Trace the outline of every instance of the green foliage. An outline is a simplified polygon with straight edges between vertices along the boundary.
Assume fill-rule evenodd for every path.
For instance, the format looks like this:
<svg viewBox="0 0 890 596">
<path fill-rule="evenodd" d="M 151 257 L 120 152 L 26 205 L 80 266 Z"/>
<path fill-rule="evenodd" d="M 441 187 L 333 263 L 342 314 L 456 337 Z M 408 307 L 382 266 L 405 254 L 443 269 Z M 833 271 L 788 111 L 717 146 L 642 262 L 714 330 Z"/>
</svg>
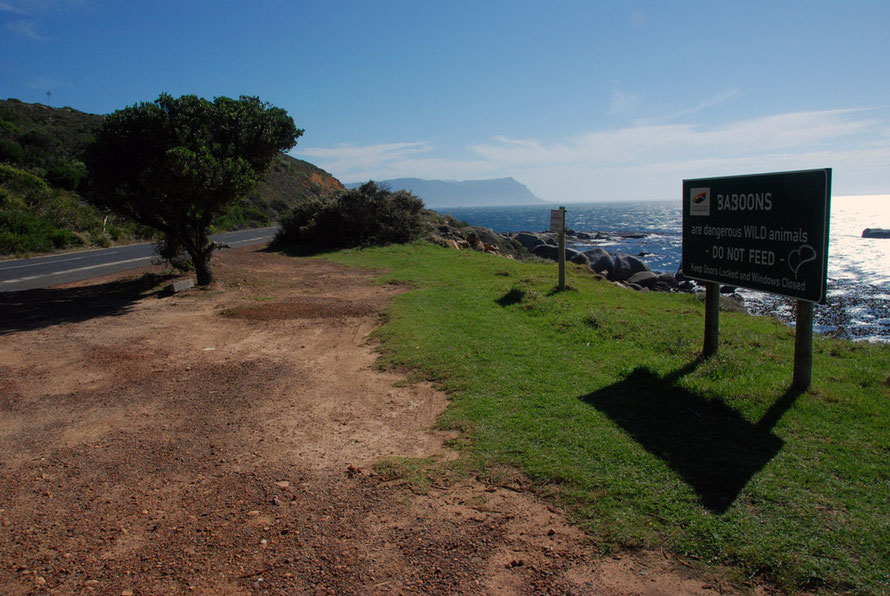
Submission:
<svg viewBox="0 0 890 596">
<path fill-rule="evenodd" d="M 394 192 L 378 187 L 372 180 L 357 189 L 345 191 L 322 197 L 310 199 L 295 207 L 282 221 L 277 240 L 286 243 L 327 248 L 380 245 L 411 242 L 421 237 L 424 230 L 422 200 L 404 190 Z"/>
<path fill-rule="evenodd" d="M 273 221 L 270 216 L 269 212 L 263 210 L 246 202 L 238 202 L 230 207 L 213 221 L 213 231 L 237 230 L 241 229 L 261 227 L 272 225 Z"/>
<path fill-rule="evenodd" d="M 163 93 L 154 103 L 143 103 L 115 112 L 107 117 L 85 156 L 94 192 L 89 195 L 92 202 L 161 232 L 167 241 L 186 250 L 195 266 L 199 285 L 213 281 L 209 261 L 214 246 L 209 237 L 212 222 L 254 186 L 260 173 L 268 167 L 279 152 L 293 147 L 301 134 L 285 111 L 263 103 L 256 97 L 242 97 L 237 100 L 219 96 L 213 102 L 189 94 L 178 99 Z"/>
<path fill-rule="evenodd" d="M 742 578 L 762 577 L 793 593 L 806 589 L 879 595 L 890 591 L 890 432 L 889 348 L 816 337 L 814 344 L 814 386 L 802 395 L 789 392 L 794 346 L 793 331 L 773 319 L 722 312 L 720 354 L 704 362 L 698 360 L 703 331 L 703 305 L 688 295 L 633 292 L 615 287 L 570 264 L 566 274 L 571 291 L 555 292 L 556 265 L 513 261 L 487 255 L 415 244 L 329 254 L 337 261 L 387 271 L 380 281 L 405 283 L 414 289 L 394 298 L 378 336 L 383 342 L 383 363 L 414 371 L 450 392 L 451 404 L 439 424 L 464 433 L 458 443 L 482 475 L 506 465 L 520 469 L 540 494 L 556 499 L 604 550 L 620 546 L 666 549 L 692 561 L 731 565 Z"/>
<path fill-rule="evenodd" d="M 157 242 L 154 247 L 154 251 L 157 256 L 172 269 L 182 272 L 187 272 L 194 271 L 195 267 L 186 250 L 174 241 L 166 238 Z"/>
<path fill-rule="evenodd" d="M 94 207 L 87 204 L 74 192 L 50 188 L 46 181 L 34 174 L 6 164 L 0 164 L 0 211 L 4 212 L 11 222 L 15 222 L 15 230 L 6 230 L 5 242 L 0 243 L 0 254 L 7 253 L 21 254 L 50 251 L 86 242 L 100 246 L 109 246 L 112 239 L 116 241 L 126 238 L 145 238 L 147 231 L 130 222 L 112 218 L 106 222 L 104 214 Z M 103 232 L 103 222 L 107 224 L 107 233 Z"/>
<path fill-rule="evenodd" d="M 86 204 L 78 194 L 88 192 L 85 175 L 89 174 L 83 161 L 83 151 L 94 138 L 102 123 L 104 117 L 66 108 L 56 108 L 11 100 L 0 100 L 0 166 L 13 168 L 14 176 L 6 169 L 0 169 L 0 209 L 24 209 L 36 216 L 51 221 L 55 226 L 68 229 L 86 243 L 101 246 L 141 239 L 152 239 L 156 233 L 150 228 L 118 215 L 110 215 L 107 209 Z M 294 204 L 306 197 L 319 195 L 343 187 L 327 173 L 306 162 L 279 153 L 255 190 L 236 200 L 234 204 L 213 220 L 212 230 L 216 232 L 274 224 Z"/>
<path fill-rule="evenodd" d="M 49 191 L 49 187 L 45 181 L 39 177 L 33 174 L 7 164 L 0 164 L 0 188 L 2 188 L 12 195 L 19 197 L 24 204 L 32 205 L 43 199 Z"/>
<path fill-rule="evenodd" d="M 36 251 L 46 251 L 62 248 L 80 243 L 79 239 L 70 231 L 57 228 L 51 221 L 20 209 L 0 210 L 0 253 L 21 254 Z"/>
<path fill-rule="evenodd" d="M 87 175 L 87 169 L 85 164 L 78 160 L 73 160 L 64 162 L 57 162 L 47 169 L 46 177 L 48 181 L 52 186 L 74 191 L 78 189 Z"/>
<path fill-rule="evenodd" d="M 0 139 L 0 162 L 6 162 L 17 163 L 22 161 L 25 155 L 25 151 L 18 142 L 10 139 Z"/>
</svg>

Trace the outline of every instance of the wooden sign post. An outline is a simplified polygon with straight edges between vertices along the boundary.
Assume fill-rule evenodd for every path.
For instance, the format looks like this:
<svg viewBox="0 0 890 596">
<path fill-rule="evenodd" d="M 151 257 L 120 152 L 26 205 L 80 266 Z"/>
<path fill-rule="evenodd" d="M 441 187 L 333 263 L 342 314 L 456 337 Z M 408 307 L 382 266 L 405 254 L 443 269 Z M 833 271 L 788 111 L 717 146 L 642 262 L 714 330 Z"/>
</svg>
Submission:
<svg viewBox="0 0 890 596">
<path fill-rule="evenodd" d="M 705 358 L 711 357 L 717 353 L 719 344 L 719 305 L 720 307 L 719 294 L 720 284 L 715 282 L 707 282 L 705 286 L 706 290 L 705 301 L 705 326 L 703 352 Z"/>
<path fill-rule="evenodd" d="M 558 291 L 563 291 L 566 289 L 565 276 L 566 260 L 565 255 L 565 240 L 566 234 L 565 217 L 566 211 L 564 206 L 560 206 L 557 210 L 551 210 L 550 231 L 558 232 L 558 265 L 559 269 L 558 286 Z"/>
<path fill-rule="evenodd" d="M 717 354 L 719 338 L 719 284 L 739 286 L 798 299 L 796 329 L 793 386 L 802 390 L 810 385 L 812 376 L 812 345 L 813 303 L 824 303 L 826 292 L 830 203 L 831 169 L 687 180 L 683 180 L 682 271 L 688 277 L 706 283 L 705 337 L 703 357 Z"/>
</svg>

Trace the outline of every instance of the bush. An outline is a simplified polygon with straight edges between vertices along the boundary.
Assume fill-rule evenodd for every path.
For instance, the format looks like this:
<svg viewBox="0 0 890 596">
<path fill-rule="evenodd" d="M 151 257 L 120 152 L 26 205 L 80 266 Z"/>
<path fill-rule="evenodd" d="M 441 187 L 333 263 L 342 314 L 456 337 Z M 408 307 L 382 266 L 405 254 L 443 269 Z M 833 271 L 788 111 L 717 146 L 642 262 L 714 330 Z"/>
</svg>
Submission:
<svg viewBox="0 0 890 596">
<path fill-rule="evenodd" d="M 0 212 L 0 253 L 7 254 L 18 254 L 30 252 L 45 252 L 80 243 L 79 239 L 70 231 L 57 228 L 53 223 L 46 219 L 32 214 L 23 210 L 11 209 Z"/>
<path fill-rule="evenodd" d="M 34 174 L 12 166 L 7 164 L 0 164 L 0 185 L 12 193 L 19 196 L 25 203 L 29 205 L 40 202 L 45 199 L 49 191 L 49 187 L 44 180 Z"/>
<path fill-rule="evenodd" d="M 16 142 L 9 139 L 0 139 L 0 161 L 13 162 L 20 162 L 24 157 L 24 149 Z"/>
<path fill-rule="evenodd" d="M 166 263 L 171 269 L 183 272 L 187 272 L 194 271 L 194 265 L 186 250 L 177 242 L 168 238 L 163 238 L 155 243 L 154 251 L 158 258 L 154 263 L 158 264 L 162 264 Z"/>
<path fill-rule="evenodd" d="M 65 161 L 57 162 L 47 169 L 47 179 L 52 186 L 69 190 L 77 190 L 87 175 L 87 170 L 85 164 L 78 160 Z"/>
<path fill-rule="evenodd" d="M 422 216 L 423 204 L 421 199 L 404 190 L 394 192 L 379 187 L 372 180 L 357 189 L 344 191 L 332 195 L 308 199 L 297 206 L 283 218 L 276 241 L 286 243 L 327 248 L 335 248 L 406 243 L 420 238 L 424 229 Z"/>
<path fill-rule="evenodd" d="M 256 207 L 249 205 L 243 200 L 231 206 L 222 214 L 213 220 L 212 231 L 217 232 L 262 227 L 271 225 L 273 222 L 269 214 Z"/>
</svg>

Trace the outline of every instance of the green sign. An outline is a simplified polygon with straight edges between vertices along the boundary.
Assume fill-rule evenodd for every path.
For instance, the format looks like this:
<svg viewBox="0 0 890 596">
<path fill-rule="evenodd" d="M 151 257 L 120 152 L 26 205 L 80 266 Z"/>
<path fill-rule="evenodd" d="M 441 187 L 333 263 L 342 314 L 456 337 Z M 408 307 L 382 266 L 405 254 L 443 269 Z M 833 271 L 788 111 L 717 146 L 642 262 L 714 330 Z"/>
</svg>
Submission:
<svg viewBox="0 0 890 596">
<path fill-rule="evenodd" d="M 682 273 L 693 279 L 739 286 L 819 303 L 825 300 L 827 270 L 831 175 L 830 169 L 687 180 L 683 180 Z"/>
</svg>

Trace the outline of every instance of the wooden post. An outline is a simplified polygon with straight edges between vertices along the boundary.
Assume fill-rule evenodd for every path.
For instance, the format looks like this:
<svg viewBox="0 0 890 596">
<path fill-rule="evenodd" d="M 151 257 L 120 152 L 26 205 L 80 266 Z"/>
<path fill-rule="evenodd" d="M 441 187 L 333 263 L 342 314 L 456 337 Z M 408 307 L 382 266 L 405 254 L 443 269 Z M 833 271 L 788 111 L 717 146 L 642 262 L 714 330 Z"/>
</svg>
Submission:
<svg viewBox="0 0 890 596">
<path fill-rule="evenodd" d="M 559 269 L 559 276 L 558 287 L 559 291 L 564 291 L 566 287 L 565 275 L 566 263 L 565 238 L 566 240 L 565 210 L 564 206 L 560 206 L 559 209 L 562 213 L 562 226 L 559 233 L 559 248 L 558 246 L 559 253 L 558 257 Z"/>
<path fill-rule="evenodd" d="M 813 303 L 801 300 L 797 300 L 797 313 L 795 329 L 795 345 L 793 379 L 792 386 L 796 389 L 805 390 L 811 385 L 813 352 L 812 344 L 813 334 L 813 318 L 814 308 Z"/>
<path fill-rule="evenodd" d="M 707 282 L 705 286 L 706 288 L 705 303 L 705 332 L 703 350 L 703 356 L 707 358 L 714 355 L 718 352 L 719 336 L 720 284 L 715 282 Z"/>
</svg>

